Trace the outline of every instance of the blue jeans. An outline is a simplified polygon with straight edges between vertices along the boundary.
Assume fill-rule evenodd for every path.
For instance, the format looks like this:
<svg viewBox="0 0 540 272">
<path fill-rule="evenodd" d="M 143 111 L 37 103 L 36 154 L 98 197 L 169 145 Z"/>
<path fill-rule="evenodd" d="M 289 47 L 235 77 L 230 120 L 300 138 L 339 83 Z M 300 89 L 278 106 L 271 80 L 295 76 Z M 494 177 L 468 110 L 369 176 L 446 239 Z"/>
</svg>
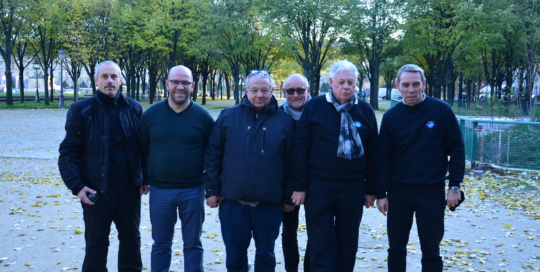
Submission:
<svg viewBox="0 0 540 272">
<path fill-rule="evenodd" d="M 159 188 L 152 186 L 150 192 L 150 215 L 152 226 L 152 236 L 154 243 L 152 247 L 151 260 L 151 272 L 168 272 L 171 262 L 171 252 L 172 241 L 174 234 L 174 227 L 177 221 L 177 210 L 182 226 L 182 233 L 184 260 L 184 271 L 189 272 L 194 272 L 203 271 L 203 251 L 201 239 L 202 227 L 204 220 L 204 187 L 202 185 L 197 187 L 185 189 L 163 188 Z"/>
<path fill-rule="evenodd" d="M 237 202 L 224 200 L 219 208 L 219 216 L 221 223 L 221 227 L 223 238 L 226 248 L 226 266 L 228 272 L 247 272 L 248 266 L 247 250 L 253 237 L 256 246 L 255 265 L 255 272 L 275 271 L 276 261 L 274 251 L 275 242 L 279 235 L 279 229 L 281 224 L 282 214 L 282 209 L 280 204 L 265 203 L 260 203 L 255 207 L 241 204 Z"/>
</svg>

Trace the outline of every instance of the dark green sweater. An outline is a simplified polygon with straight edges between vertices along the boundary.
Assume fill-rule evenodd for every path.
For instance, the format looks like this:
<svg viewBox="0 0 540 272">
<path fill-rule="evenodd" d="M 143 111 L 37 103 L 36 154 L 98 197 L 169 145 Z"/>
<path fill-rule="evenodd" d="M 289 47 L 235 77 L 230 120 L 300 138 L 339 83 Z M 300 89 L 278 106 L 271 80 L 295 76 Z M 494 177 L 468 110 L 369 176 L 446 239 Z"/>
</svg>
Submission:
<svg viewBox="0 0 540 272">
<path fill-rule="evenodd" d="M 193 101 L 185 110 L 179 113 L 174 112 L 168 103 L 168 98 L 147 109 L 143 114 L 140 121 L 139 135 L 143 154 L 149 156 L 150 177 L 144 177 L 149 180 L 150 185 L 162 188 L 192 188 L 202 184 L 203 164 L 204 151 L 215 121 L 207 110 Z"/>
</svg>

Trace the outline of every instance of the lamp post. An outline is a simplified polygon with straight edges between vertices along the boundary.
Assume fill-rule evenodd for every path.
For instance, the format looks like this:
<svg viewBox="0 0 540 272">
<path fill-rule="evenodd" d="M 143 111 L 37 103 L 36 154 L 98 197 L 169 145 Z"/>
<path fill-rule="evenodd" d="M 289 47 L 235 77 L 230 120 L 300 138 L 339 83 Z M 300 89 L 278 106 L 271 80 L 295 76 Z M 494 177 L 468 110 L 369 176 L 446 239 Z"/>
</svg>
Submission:
<svg viewBox="0 0 540 272">
<path fill-rule="evenodd" d="M 61 85 L 61 92 L 60 96 L 59 107 L 63 107 L 65 106 L 64 103 L 63 84 L 63 61 L 65 57 L 65 53 L 63 49 L 60 49 L 58 53 L 60 61 L 61 71 L 60 81 Z"/>
<path fill-rule="evenodd" d="M 39 93 L 38 89 L 39 85 L 38 79 L 37 72 L 40 68 L 38 62 L 36 61 L 34 61 L 34 65 L 33 68 L 35 69 L 36 85 L 36 93 L 35 102 L 40 102 L 39 99 Z"/>
</svg>

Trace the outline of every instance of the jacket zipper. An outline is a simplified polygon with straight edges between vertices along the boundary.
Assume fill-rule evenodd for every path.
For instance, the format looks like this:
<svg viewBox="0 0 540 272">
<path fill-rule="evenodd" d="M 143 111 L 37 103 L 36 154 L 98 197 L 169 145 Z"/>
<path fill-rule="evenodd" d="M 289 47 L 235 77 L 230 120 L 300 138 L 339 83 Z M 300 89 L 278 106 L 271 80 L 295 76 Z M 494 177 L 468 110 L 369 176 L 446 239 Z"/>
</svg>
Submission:
<svg viewBox="0 0 540 272">
<path fill-rule="evenodd" d="M 265 139 L 266 128 L 264 126 L 263 128 L 263 139 L 262 148 L 261 155 L 264 155 Z"/>
</svg>

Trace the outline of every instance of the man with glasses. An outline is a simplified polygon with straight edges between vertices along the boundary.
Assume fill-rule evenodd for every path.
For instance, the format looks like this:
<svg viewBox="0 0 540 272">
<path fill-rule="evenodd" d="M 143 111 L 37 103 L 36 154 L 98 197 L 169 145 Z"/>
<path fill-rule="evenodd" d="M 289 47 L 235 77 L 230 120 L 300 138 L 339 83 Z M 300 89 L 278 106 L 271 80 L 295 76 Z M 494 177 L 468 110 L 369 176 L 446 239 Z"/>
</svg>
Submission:
<svg viewBox="0 0 540 272">
<path fill-rule="evenodd" d="M 176 66 L 170 70 L 166 84 L 169 94 L 168 98 L 152 106 L 144 112 L 140 124 L 140 139 L 143 153 L 149 157 L 150 175 L 145 177 L 150 183 L 150 217 L 152 225 L 152 237 L 154 241 L 151 257 L 151 271 L 168 272 L 171 262 L 171 249 L 177 215 L 180 219 L 183 243 L 184 271 L 203 271 L 203 250 L 201 241 L 202 227 L 204 220 L 204 186 L 202 181 L 204 152 L 215 121 L 207 110 L 189 98 L 195 84 L 191 70 L 184 66 Z"/>
<path fill-rule="evenodd" d="M 278 104 L 272 93 L 272 80 L 267 71 L 253 70 L 246 79 L 246 94 L 239 105 L 223 110 L 216 121 L 205 155 L 205 172 L 204 179 L 208 206 L 213 208 L 218 207 L 222 233 L 226 249 L 226 266 L 228 272 L 244 272 L 248 270 L 247 250 L 252 237 L 255 241 L 256 250 L 255 259 L 255 272 L 275 271 L 276 261 L 274 251 L 275 242 L 279 234 L 282 216 L 282 202 L 285 212 L 295 209 L 291 199 L 293 187 L 290 171 L 292 143 L 295 129 L 294 120 L 284 112 L 278 109 Z"/>
<path fill-rule="evenodd" d="M 295 209 L 290 212 L 283 212 L 282 245 L 286 272 L 298 272 L 299 256 L 297 234 L 299 222 L 299 211 L 305 197 L 306 186 L 300 186 L 300 188 L 295 187 L 292 197 L 293 203 L 296 204 Z M 305 104 L 311 99 L 309 83 L 306 77 L 300 74 L 293 74 L 284 80 L 284 94 L 286 98 L 280 109 L 284 111 L 295 120 L 295 123 L 298 124 L 304 108 Z M 304 257 L 304 271 L 310 272 L 309 259 L 309 252 L 307 245 Z"/>
<path fill-rule="evenodd" d="M 311 271 L 320 272 L 353 272 L 358 246 L 359 230 L 364 204 L 369 208 L 375 201 L 374 185 L 375 177 L 375 162 L 378 133 L 377 122 L 373 109 L 365 102 L 358 99 L 355 93 L 356 81 L 358 74 L 356 66 L 349 61 L 340 61 L 331 67 L 330 90 L 325 96 L 315 97 L 305 106 L 298 125 L 293 146 L 293 170 L 295 191 L 308 191 L 305 200 L 306 222 L 309 240 L 310 266 Z"/>
</svg>

